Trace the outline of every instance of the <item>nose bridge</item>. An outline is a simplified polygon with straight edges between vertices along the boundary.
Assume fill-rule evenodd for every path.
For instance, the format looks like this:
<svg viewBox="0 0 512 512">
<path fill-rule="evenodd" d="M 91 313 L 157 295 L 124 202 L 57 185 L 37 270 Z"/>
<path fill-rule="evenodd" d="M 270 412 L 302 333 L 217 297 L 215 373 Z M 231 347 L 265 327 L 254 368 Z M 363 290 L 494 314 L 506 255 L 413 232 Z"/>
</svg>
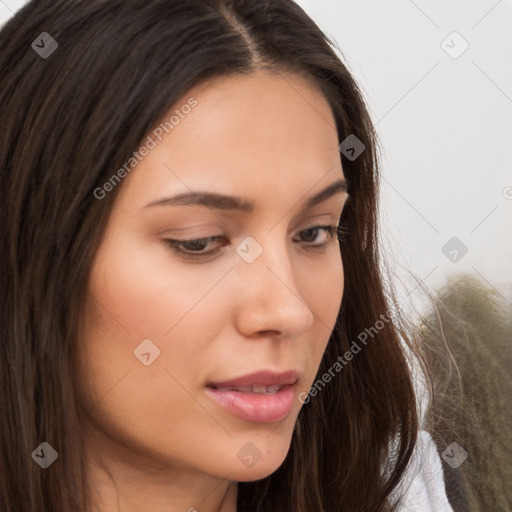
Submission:
<svg viewBox="0 0 512 512">
<path fill-rule="evenodd" d="M 240 303 L 242 323 L 247 331 L 272 330 L 281 332 L 284 336 L 293 336 L 308 328 L 314 319 L 310 308 L 297 285 L 294 271 L 285 242 L 281 243 L 278 236 L 267 235 L 262 243 L 249 236 L 237 247 L 237 253 L 243 261 L 238 262 L 244 290 Z"/>
</svg>

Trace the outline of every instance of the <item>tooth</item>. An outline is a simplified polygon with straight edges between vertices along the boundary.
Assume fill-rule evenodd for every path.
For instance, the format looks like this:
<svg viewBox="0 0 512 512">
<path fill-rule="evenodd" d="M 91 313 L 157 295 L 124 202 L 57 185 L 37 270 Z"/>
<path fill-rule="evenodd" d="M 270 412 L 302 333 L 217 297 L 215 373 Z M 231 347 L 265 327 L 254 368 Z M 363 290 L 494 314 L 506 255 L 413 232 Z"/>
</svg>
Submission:
<svg viewBox="0 0 512 512">
<path fill-rule="evenodd" d="M 222 392 L 227 392 L 232 391 L 244 393 L 253 393 L 268 394 L 272 394 L 276 393 L 280 390 L 282 386 L 278 385 L 269 386 L 257 385 L 252 386 L 232 387 L 216 387 L 215 389 Z"/>
</svg>

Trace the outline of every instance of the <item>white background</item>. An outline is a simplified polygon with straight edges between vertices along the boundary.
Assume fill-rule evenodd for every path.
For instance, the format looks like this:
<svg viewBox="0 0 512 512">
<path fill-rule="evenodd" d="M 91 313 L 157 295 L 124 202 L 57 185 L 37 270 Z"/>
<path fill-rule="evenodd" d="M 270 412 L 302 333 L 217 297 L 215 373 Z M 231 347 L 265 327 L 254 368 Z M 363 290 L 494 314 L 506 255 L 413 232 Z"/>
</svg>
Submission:
<svg viewBox="0 0 512 512">
<path fill-rule="evenodd" d="M 419 304 L 424 301 L 411 272 L 430 288 L 438 288 L 451 273 L 467 272 L 495 287 L 512 306 L 512 187 L 504 194 L 504 189 L 512 186 L 512 2 L 505 0 L 395 0 L 391 1 L 363 0 L 297 0 L 299 4 L 340 48 L 345 61 L 363 89 L 383 146 L 382 185 L 382 228 L 388 255 L 406 288 L 400 293 L 407 294 Z M 468 49 L 457 58 L 451 58 L 440 45 L 455 30 L 469 43 Z M 468 247 L 468 253 L 454 264 L 440 251 L 454 235 Z M 461 48 L 451 36 L 445 44 Z"/>
</svg>

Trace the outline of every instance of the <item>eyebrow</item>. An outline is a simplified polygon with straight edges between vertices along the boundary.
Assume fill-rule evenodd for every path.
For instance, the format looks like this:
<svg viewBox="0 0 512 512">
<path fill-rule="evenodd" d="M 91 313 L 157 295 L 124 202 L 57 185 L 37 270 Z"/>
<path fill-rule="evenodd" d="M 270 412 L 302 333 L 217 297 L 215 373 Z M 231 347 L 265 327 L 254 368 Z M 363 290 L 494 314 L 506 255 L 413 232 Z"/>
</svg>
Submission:
<svg viewBox="0 0 512 512">
<path fill-rule="evenodd" d="M 252 213 L 255 208 L 254 203 L 240 197 L 225 195 L 216 193 L 196 191 L 197 192 L 184 193 L 169 197 L 159 199 L 147 204 L 144 208 L 149 207 L 167 205 L 201 205 L 212 208 L 223 210 L 234 210 L 246 213 Z M 302 209 L 308 209 L 325 201 L 337 193 L 344 192 L 348 193 L 347 181 L 343 179 L 332 183 L 322 190 L 312 196 L 302 203 Z"/>
</svg>

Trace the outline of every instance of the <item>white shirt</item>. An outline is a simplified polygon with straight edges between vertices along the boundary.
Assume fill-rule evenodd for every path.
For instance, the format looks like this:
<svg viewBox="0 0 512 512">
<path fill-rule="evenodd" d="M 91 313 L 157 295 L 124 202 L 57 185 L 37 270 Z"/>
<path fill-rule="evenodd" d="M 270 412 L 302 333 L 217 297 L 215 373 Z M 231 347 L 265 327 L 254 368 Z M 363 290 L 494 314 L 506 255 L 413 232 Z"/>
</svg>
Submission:
<svg viewBox="0 0 512 512">
<path fill-rule="evenodd" d="M 418 435 L 418 440 L 411 460 L 401 483 L 393 495 L 394 499 L 403 494 L 401 504 L 398 508 L 398 512 L 453 512 L 446 495 L 442 464 L 435 443 L 428 432 L 421 430 Z"/>
</svg>

